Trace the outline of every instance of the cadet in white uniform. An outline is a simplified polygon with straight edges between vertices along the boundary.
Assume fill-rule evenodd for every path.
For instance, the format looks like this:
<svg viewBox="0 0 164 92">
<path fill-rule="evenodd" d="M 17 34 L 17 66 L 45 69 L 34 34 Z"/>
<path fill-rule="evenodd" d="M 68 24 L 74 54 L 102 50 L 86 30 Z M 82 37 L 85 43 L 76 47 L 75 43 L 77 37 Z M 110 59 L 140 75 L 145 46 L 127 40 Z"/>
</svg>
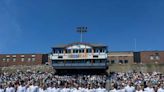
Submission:
<svg viewBox="0 0 164 92">
<path fill-rule="evenodd" d="M 32 85 L 36 83 L 32 83 L 27 90 L 27 92 L 39 92 L 39 89 L 37 85 Z"/>
<path fill-rule="evenodd" d="M 155 92 L 154 88 L 153 88 L 151 83 L 148 83 L 146 88 L 144 88 L 144 92 Z"/>
<path fill-rule="evenodd" d="M 131 85 L 133 84 L 131 83 L 130 81 L 126 87 L 125 86 L 125 91 L 128 92 L 135 92 L 135 87 Z"/>
<path fill-rule="evenodd" d="M 164 83 L 162 84 L 161 84 L 157 91 L 158 92 L 164 92 Z"/>
<path fill-rule="evenodd" d="M 21 81 L 19 86 L 17 87 L 17 91 L 15 92 L 26 92 L 26 88 L 23 81 Z"/>
<path fill-rule="evenodd" d="M 1 84 L 0 86 L 0 92 L 4 92 L 4 90 Z"/>
<path fill-rule="evenodd" d="M 7 87 L 5 92 L 15 92 L 15 90 L 14 85 L 10 82 L 8 87 Z"/>
</svg>

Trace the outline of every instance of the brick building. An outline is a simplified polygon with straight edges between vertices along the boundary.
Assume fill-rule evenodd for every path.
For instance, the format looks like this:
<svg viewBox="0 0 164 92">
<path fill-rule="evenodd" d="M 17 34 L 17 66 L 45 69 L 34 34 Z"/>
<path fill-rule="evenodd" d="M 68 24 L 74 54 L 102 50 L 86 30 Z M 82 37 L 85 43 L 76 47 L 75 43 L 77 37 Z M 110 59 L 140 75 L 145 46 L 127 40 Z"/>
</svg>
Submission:
<svg viewBox="0 0 164 92">
<path fill-rule="evenodd" d="M 141 51 L 140 54 L 140 58 L 142 63 L 155 63 L 164 64 L 164 51 Z"/>
<path fill-rule="evenodd" d="M 19 65 L 31 65 L 46 64 L 44 63 L 48 62 L 48 54 L 0 54 L 0 67 L 4 66 Z"/>
<path fill-rule="evenodd" d="M 122 51 L 118 51 L 116 52 L 109 52 L 108 55 L 108 59 L 110 64 L 118 63 L 122 64 L 125 63 L 123 64 L 128 63 L 133 63 L 134 61 L 134 56 L 132 51 L 124 51 L 120 52 Z"/>
</svg>

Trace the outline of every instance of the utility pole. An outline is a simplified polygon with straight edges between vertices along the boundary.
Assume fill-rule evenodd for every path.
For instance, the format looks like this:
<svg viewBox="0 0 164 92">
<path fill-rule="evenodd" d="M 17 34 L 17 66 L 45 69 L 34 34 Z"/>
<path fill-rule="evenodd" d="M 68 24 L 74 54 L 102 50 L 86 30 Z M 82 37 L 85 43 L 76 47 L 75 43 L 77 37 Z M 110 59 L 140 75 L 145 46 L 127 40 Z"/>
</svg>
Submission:
<svg viewBox="0 0 164 92">
<path fill-rule="evenodd" d="M 134 49 L 136 52 L 137 47 L 136 38 L 134 40 Z"/>
<path fill-rule="evenodd" d="M 77 27 L 77 32 L 80 33 L 80 42 L 84 41 L 83 40 L 83 33 L 86 33 L 87 31 L 87 27 Z"/>
</svg>

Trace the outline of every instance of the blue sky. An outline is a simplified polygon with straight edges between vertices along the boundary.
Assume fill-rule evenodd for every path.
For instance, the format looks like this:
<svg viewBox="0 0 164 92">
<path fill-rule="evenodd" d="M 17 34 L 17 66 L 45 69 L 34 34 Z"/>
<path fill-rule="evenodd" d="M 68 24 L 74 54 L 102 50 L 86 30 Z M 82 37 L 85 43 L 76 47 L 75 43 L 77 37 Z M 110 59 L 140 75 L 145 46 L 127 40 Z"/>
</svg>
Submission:
<svg viewBox="0 0 164 92">
<path fill-rule="evenodd" d="M 164 50 L 164 0 L 0 0 L 0 53 L 46 53 L 50 52 L 52 47 L 58 44 L 65 44 L 80 41 L 80 35 L 76 31 L 77 26 L 88 26 L 88 32 L 84 36 L 84 42 L 99 43 L 105 44 L 109 46 L 109 50 L 114 51 L 127 51 L 135 49 L 135 38 L 136 40 L 136 51 L 149 50 Z"/>
</svg>

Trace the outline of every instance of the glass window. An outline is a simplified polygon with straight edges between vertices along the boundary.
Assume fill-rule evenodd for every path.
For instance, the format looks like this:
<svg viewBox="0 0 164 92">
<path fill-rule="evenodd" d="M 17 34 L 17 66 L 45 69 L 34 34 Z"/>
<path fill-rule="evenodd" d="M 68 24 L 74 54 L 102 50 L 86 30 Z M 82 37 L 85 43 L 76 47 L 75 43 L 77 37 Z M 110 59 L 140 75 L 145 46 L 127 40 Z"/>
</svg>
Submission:
<svg viewBox="0 0 164 92">
<path fill-rule="evenodd" d="M 3 61 L 6 61 L 6 58 L 3 58 Z"/>
<path fill-rule="evenodd" d="M 119 60 L 119 64 L 120 62 L 122 65 L 123 61 L 124 60 Z"/>
<path fill-rule="evenodd" d="M 87 60 L 86 63 L 91 63 L 91 61 L 89 60 Z"/>
<path fill-rule="evenodd" d="M 75 49 L 73 49 L 73 53 L 75 53 Z"/>
<path fill-rule="evenodd" d="M 11 59 L 7 58 L 7 62 L 11 61 L 9 60 Z"/>
<path fill-rule="evenodd" d="M 88 53 L 92 53 L 92 49 L 87 49 L 86 52 Z"/>
<path fill-rule="evenodd" d="M 12 57 L 16 57 L 16 55 L 12 55 Z"/>
<path fill-rule="evenodd" d="M 28 58 L 28 61 L 31 61 L 31 58 Z"/>
<path fill-rule="evenodd" d="M 100 60 L 95 60 L 95 63 L 100 63 Z"/>
<path fill-rule="evenodd" d="M 35 60 L 35 58 L 32 58 L 33 63 Z"/>
<path fill-rule="evenodd" d="M 6 55 L 6 57 L 10 57 L 10 55 Z"/>
<path fill-rule="evenodd" d="M 115 62 L 115 60 L 111 60 L 111 64 L 114 64 Z"/>
<path fill-rule="evenodd" d="M 84 49 L 80 49 L 79 52 L 80 53 L 84 53 Z"/>
<path fill-rule="evenodd" d="M 154 60 L 154 56 L 150 56 L 150 60 Z"/>
<path fill-rule="evenodd" d="M 66 53 L 71 53 L 71 51 L 72 50 L 68 49 L 67 48 Z"/>
<path fill-rule="evenodd" d="M 13 58 L 13 62 L 17 61 L 16 60 L 16 58 Z"/>
<path fill-rule="evenodd" d="M 35 57 L 37 55 L 32 55 L 32 57 Z"/>
<path fill-rule="evenodd" d="M 80 51 L 77 49 L 76 52 L 77 53 Z"/>
<path fill-rule="evenodd" d="M 21 60 L 23 63 L 25 59 L 23 58 L 21 58 Z"/>
<path fill-rule="evenodd" d="M 59 50 L 59 53 L 63 53 L 63 50 Z"/>
<path fill-rule="evenodd" d="M 155 56 L 156 60 L 160 60 L 160 56 Z"/>
<path fill-rule="evenodd" d="M 127 63 L 130 61 L 126 60 L 123 62 Z"/>
<path fill-rule="evenodd" d="M 21 55 L 21 57 L 24 57 L 24 55 Z"/>
<path fill-rule="evenodd" d="M 99 53 L 99 49 L 94 49 L 94 53 Z"/>
<path fill-rule="evenodd" d="M 74 49 L 73 52 L 74 53 L 78 53 L 78 49 Z"/>
<path fill-rule="evenodd" d="M 72 61 L 68 61 L 70 60 L 66 61 L 66 63 L 70 63 L 68 64 L 72 63 Z"/>
<path fill-rule="evenodd" d="M 54 50 L 54 53 L 58 53 L 58 50 Z"/>
</svg>

